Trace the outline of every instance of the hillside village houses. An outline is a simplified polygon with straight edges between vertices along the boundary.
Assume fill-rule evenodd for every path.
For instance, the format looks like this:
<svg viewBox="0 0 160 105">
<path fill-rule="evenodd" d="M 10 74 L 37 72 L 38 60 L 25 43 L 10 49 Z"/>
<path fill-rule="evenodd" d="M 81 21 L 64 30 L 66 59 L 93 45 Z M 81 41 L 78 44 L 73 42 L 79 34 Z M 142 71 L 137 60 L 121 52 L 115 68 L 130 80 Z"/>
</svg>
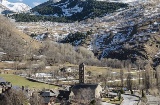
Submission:
<svg viewBox="0 0 160 105">
<path fill-rule="evenodd" d="M 88 100 L 94 100 L 96 98 L 101 98 L 102 88 L 99 84 L 96 84 L 86 83 L 85 72 L 85 64 L 83 63 L 79 65 L 79 83 L 77 83 L 74 85 L 69 85 L 62 87 L 64 88 L 60 88 L 57 90 L 44 90 L 40 92 L 40 96 L 42 97 L 44 101 L 44 105 L 51 105 L 51 103 L 59 102 L 60 103 L 64 102 L 69 104 L 70 103 L 80 100 L 76 98 L 79 98 L 79 94 L 80 95 L 86 95 Z M 44 73 L 38 73 L 37 76 L 48 76 Z M 61 70 L 65 70 L 65 72 L 70 72 L 70 68 L 64 68 Z M 82 94 L 83 92 L 87 92 L 83 94 Z M 82 99 L 83 96 L 81 96 Z M 87 93 L 89 94 L 86 94 Z"/>
<path fill-rule="evenodd" d="M 62 103 L 62 102 L 67 103 L 70 105 L 71 102 L 75 103 L 77 101 L 81 100 L 81 98 L 85 97 L 85 99 L 90 101 L 96 99 L 102 99 L 103 101 L 103 98 L 109 97 L 110 100 L 117 100 L 117 95 L 113 95 L 109 93 L 103 91 L 102 87 L 98 84 L 94 83 L 88 83 L 88 78 L 85 71 L 85 64 L 83 63 L 82 62 L 79 66 L 79 83 L 77 83 L 70 85 L 63 85 L 59 87 L 62 87 L 54 90 L 50 89 L 45 89 L 37 91 L 30 91 L 30 89 L 22 89 L 27 93 L 29 97 L 33 97 L 33 94 L 35 94 L 35 92 L 39 92 L 38 93 L 42 98 L 44 101 L 44 105 L 53 105 L 50 103 Z M 49 76 L 44 73 L 37 73 L 37 77 L 38 77 L 42 78 L 40 77 L 47 76 L 45 77 Z M 116 75 L 116 72 L 111 72 L 115 75 Z M 0 90 L 1 92 L 1 87 Z M 63 105 L 65 104 L 61 104 Z"/>
<path fill-rule="evenodd" d="M 75 71 L 75 70 L 69 67 L 63 67 L 59 70 L 62 72 L 71 72 Z"/>
<path fill-rule="evenodd" d="M 92 100 L 96 98 L 101 98 L 102 88 L 99 84 L 96 84 L 86 83 L 85 72 L 85 67 L 84 63 L 83 63 L 79 65 L 79 83 L 76 84 L 71 86 L 66 87 L 65 89 L 59 90 L 57 98 L 62 101 L 65 101 L 63 100 L 70 102 L 77 100 L 76 98 L 80 96 L 79 95 L 83 94 L 82 93 L 82 91 L 90 92 L 92 92 L 86 95 L 91 97 L 90 98 L 90 99 L 87 100 Z"/>
<path fill-rule="evenodd" d="M 37 78 L 44 78 L 42 77 L 47 78 L 53 77 L 52 76 L 52 74 L 48 73 L 36 73 L 35 76 Z"/>
<path fill-rule="evenodd" d="M 7 91 L 12 88 L 12 84 L 10 82 L 6 82 L 3 78 L 0 78 L 0 97 L 1 95 L 1 94 Z"/>
<path fill-rule="evenodd" d="M 42 96 L 44 104 L 46 105 L 50 105 L 51 103 L 55 103 L 53 102 L 56 97 L 58 96 L 59 92 L 60 91 L 54 90 L 47 90 L 45 91 L 40 92 L 40 96 Z"/>
<path fill-rule="evenodd" d="M 41 97 L 42 97 L 44 105 L 52 105 L 54 103 L 63 103 L 61 102 L 69 103 L 67 104 L 80 100 L 76 98 L 80 98 L 84 97 L 80 95 L 85 95 L 89 101 L 92 100 L 99 98 L 101 98 L 102 88 L 99 84 L 86 83 L 85 70 L 85 64 L 83 63 L 82 62 L 79 66 L 79 83 L 77 83 L 74 85 L 64 85 L 62 88 L 54 89 L 55 90 L 49 89 L 38 90 L 34 89 L 30 89 L 25 86 L 20 87 L 17 89 L 21 89 L 27 96 L 28 97 L 35 97 L 33 96 L 37 94 Z M 35 76 L 37 78 L 41 78 L 45 77 L 46 78 L 50 78 L 51 76 L 50 74 L 44 73 L 36 73 Z M 7 84 L 9 82 L 0 81 L 0 94 L 4 92 L 3 90 L 4 84 L 5 86 L 6 87 L 11 85 Z M 66 72 L 70 72 L 70 68 L 68 68 L 69 70 L 65 69 L 68 71 Z M 87 93 L 84 93 L 85 92 Z"/>
<path fill-rule="evenodd" d="M 68 103 L 68 104 L 73 102 L 76 103 L 76 101 L 82 100 L 80 99 L 84 96 L 86 96 L 86 99 L 90 101 L 90 100 L 94 100 L 96 98 L 101 98 L 102 88 L 99 84 L 96 84 L 86 83 L 85 72 L 85 67 L 84 63 L 83 63 L 79 65 L 79 83 L 78 83 L 74 85 L 69 86 L 65 86 L 65 88 L 63 89 L 58 90 L 57 94 L 58 92 L 57 99 L 61 102 L 63 102 Z M 45 100 L 47 100 L 46 98 L 51 99 L 51 97 L 53 98 L 53 96 L 52 96 L 47 95 L 49 96 L 45 97 Z M 85 92 L 87 93 L 84 93 Z"/>
</svg>

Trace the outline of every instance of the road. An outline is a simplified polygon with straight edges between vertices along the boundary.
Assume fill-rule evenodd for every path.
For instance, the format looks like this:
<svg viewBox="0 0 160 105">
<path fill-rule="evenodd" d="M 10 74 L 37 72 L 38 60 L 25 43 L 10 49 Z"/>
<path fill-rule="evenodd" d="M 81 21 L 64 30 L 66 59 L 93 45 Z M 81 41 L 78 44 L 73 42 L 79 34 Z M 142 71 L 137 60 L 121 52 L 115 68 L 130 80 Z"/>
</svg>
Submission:
<svg viewBox="0 0 160 105">
<path fill-rule="evenodd" d="M 156 97 L 151 95 L 146 95 L 146 96 L 148 100 L 148 104 L 151 105 L 160 105 L 160 97 Z"/>
<path fill-rule="evenodd" d="M 120 96 L 122 96 L 124 100 L 122 101 L 121 105 L 137 105 L 139 101 L 139 97 L 128 95 L 123 94 Z M 115 104 L 105 103 L 107 102 L 102 102 L 102 105 L 113 105 Z M 117 93 L 114 93 L 110 92 L 110 94 L 115 95 L 117 95 Z"/>
<path fill-rule="evenodd" d="M 123 99 L 124 99 L 121 105 L 137 105 L 137 104 L 139 101 L 139 97 L 128 95 L 122 95 Z"/>
</svg>

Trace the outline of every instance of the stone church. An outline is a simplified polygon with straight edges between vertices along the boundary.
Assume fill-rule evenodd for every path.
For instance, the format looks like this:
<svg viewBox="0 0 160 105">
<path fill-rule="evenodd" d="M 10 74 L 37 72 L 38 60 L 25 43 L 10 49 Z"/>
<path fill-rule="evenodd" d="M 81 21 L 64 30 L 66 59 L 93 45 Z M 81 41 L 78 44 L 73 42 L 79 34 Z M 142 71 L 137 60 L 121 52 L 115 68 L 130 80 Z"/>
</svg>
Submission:
<svg viewBox="0 0 160 105">
<path fill-rule="evenodd" d="M 92 92 L 91 93 L 87 95 L 92 95 L 93 98 L 100 98 L 101 96 L 102 91 L 102 87 L 98 84 L 95 84 L 85 83 L 85 64 L 83 63 L 82 62 L 79 66 L 79 83 L 74 85 L 71 90 L 73 92 L 74 96 L 81 94 L 81 91 L 80 90 L 86 89 L 84 90 L 88 89 Z"/>
</svg>

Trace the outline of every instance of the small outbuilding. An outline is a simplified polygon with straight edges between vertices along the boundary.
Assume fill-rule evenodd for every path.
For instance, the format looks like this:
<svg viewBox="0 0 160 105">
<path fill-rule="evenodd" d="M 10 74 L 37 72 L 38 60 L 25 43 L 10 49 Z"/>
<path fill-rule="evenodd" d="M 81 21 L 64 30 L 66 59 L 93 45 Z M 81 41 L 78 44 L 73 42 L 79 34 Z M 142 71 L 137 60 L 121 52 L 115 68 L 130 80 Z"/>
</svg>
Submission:
<svg viewBox="0 0 160 105">
<path fill-rule="evenodd" d="M 49 90 L 47 91 L 43 91 L 39 94 L 42 96 L 44 100 L 44 104 L 47 105 L 48 105 L 48 102 L 49 104 L 52 99 L 57 97 L 59 93 L 59 91 L 57 90 Z"/>
</svg>

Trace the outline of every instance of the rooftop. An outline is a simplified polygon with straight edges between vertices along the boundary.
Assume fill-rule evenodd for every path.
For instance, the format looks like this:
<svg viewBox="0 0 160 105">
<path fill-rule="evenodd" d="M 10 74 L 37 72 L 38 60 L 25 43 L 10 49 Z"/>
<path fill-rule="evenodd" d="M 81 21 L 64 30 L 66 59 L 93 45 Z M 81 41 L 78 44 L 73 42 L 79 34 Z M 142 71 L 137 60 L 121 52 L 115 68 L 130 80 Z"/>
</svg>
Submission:
<svg viewBox="0 0 160 105">
<path fill-rule="evenodd" d="M 72 90 L 77 89 L 83 89 L 86 88 L 84 89 L 89 88 L 93 90 L 97 88 L 98 84 L 77 84 L 73 86 Z"/>
</svg>

